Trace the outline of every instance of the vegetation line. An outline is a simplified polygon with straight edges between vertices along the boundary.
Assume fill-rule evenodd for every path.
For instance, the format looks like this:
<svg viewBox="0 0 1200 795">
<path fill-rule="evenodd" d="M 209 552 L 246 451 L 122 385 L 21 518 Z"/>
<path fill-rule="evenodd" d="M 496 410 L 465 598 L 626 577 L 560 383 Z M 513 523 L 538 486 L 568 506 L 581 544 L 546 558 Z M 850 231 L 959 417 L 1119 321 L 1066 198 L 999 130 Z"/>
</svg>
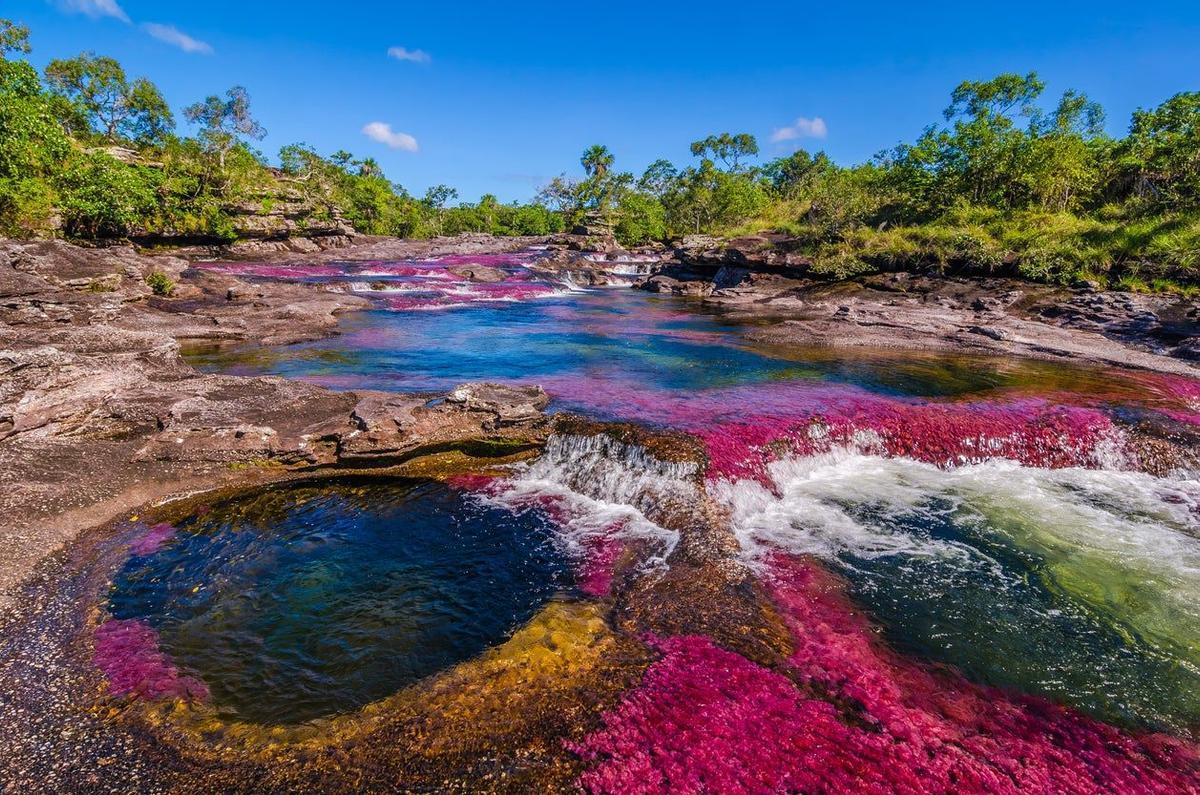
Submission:
<svg viewBox="0 0 1200 795">
<path fill-rule="evenodd" d="M 239 86 L 185 108 L 184 117 L 198 130 L 194 136 L 179 136 L 172 112 L 155 85 L 145 77 L 130 80 L 117 60 L 88 53 L 49 63 L 41 76 L 21 55 L 29 53 L 28 29 L 0 19 L 0 235 L 225 243 L 244 238 L 358 232 L 411 238 L 470 232 L 551 235 L 590 221 L 613 229 L 621 244 L 633 246 L 699 233 L 726 236 L 765 231 L 784 232 L 813 275 L 836 279 L 884 269 L 952 270 L 1015 275 L 1059 284 L 1084 280 L 1138 290 L 1200 290 L 1200 91 L 1177 94 L 1153 109 L 1135 111 L 1125 138 L 1103 133 L 1104 111 L 1082 93 L 1068 89 L 1056 103 L 1044 103 L 1045 84 L 1034 74 L 1008 74 L 955 87 L 943 121 L 930 125 L 914 143 L 903 144 L 848 168 L 803 150 L 762 164 L 753 135 L 722 133 L 691 144 L 692 164 L 682 168 L 664 158 L 638 176 L 617 170 L 608 148 L 592 145 L 581 158 L 585 179 L 555 178 L 528 204 L 502 204 L 493 196 L 451 206 L 458 193 L 440 184 L 418 199 L 384 177 L 376 161 L 340 151 L 324 157 L 302 143 L 283 147 L 275 167 L 253 146 L 266 135 L 252 114 L 249 94 Z"/>
</svg>

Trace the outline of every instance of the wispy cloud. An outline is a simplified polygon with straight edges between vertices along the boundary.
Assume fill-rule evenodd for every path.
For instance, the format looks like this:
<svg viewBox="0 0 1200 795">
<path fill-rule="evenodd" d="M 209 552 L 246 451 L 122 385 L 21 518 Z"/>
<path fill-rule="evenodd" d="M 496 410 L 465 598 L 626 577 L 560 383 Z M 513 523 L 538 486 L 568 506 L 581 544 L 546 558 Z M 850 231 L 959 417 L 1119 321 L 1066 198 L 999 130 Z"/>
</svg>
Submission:
<svg viewBox="0 0 1200 795">
<path fill-rule="evenodd" d="M 412 136 L 402 132 L 394 131 L 388 123 L 376 121 L 367 124 L 362 128 L 362 132 L 371 139 L 384 144 L 393 149 L 414 152 L 418 152 L 418 141 Z"/>
<path fill-rule="evenodd" d="M 176 47 L 188 53 L 213 54 L 213 47 L 205 42 L 192 37 L 171 25 L 156 23 L 143 23 L 140 28 L 154 38 Z"/>
<path fill-rule="evenodd" d="M 779 128 L 773 131 L 769 141 L 776 143 L 806 138 L 825 139 L 828 131 L 826 123 L 823 118 L 819 117 L 810 118 L 800 117 L 792 125 Z"/>
<path fill-rule="evenodd" d="M 66 12 L 83 14 L 94 19 L 105 17 L 111 17 L 127 23 L 132 21 L 116 0 L 57 0 L 57 6 Z"/>
<path fill-rule="evenodd" d="M 431 56 L 426 52 L 419 49 L 411 50 L 401 46 L 394 46 L 389 48 L 387 52 L 388 56 L 397 60 L 425 64 L 431 62 Z"/>
</svg>

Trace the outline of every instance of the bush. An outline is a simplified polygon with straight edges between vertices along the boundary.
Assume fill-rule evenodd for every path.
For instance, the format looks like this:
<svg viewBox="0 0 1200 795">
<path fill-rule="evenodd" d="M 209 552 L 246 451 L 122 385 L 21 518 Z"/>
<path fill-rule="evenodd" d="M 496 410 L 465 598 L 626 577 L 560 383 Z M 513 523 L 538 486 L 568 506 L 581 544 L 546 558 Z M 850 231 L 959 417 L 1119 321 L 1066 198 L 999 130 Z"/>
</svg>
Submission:
<svg viewBox="0 0 1200 795">
<path fill-rule="evenodd" d="M 65 230 L 70 236 L 96 238 L 122 237 L 143 226 L 158 206 L 153 174 L 149 170 L 119 162 L 107 154 L 95 152 L 79 158 L 69 165 L 59 180 L 61 203 Z"/>
<path fill-rule="evenodd" d="M 154 294 L 163 297 L 169 297 L 174 293 L 175 287 L 175 282 L 163 272 L 155 270 L 148 273 L 145 277 L 145 282 L 151 289 Z"/>
<path fill-rule="evenodd" d="M 55 197 L 48 183 L 39 179 L 27 178 L 23 179 L 0 179 L 0 235 L 15 237 L 32 237 L 54 232 L 53 226 Z"/>
<path fill-rule="evenodd" d="M 625 246 L 635 246 L 666 238 L 665 209 L 660 201 L 643 193 L 632 192 L 625 195 L 618 204 L 618 220 L 614 232 L 618 240 Z"/>
</svg>

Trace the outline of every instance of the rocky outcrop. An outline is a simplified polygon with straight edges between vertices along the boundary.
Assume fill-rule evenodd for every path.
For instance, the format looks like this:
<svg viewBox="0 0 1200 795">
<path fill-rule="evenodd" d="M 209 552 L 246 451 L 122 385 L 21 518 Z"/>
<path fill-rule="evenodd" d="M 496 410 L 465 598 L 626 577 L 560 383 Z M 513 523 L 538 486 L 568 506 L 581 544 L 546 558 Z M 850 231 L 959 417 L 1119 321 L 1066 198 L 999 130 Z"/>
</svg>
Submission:
<svg viewBox="0 0 1200 795">
<path fill-rule="evenodd" d="M 779 322 L 754 333 L 765 341 L 792 344 L 979 351 L 1045 357 L 1087 358 L 1116 364 L 1191 372 L 1189 366 L 1163 363 L 1161 356 L 1190 361 L 1200 360 L 1200 301 L 1183 296 L 1104 292 L 1086 284 L 1065 288 L 1000 277 L 959 277 L 903 272 L 881 273 L 840 281 L 814 278 L 809 271 L 810 261 L 796 250 L 799 242 L 782 235 L 762 234 L 725 241 L 702 235 L 685 237 L 658 272 L 638 282 L 640 289 L 701 299 L 738 317 L 773 318 Z"/>
<path fill-rule="evenodd" d="M 194 269 L 177 257 L 143 257 L 129 248 L 83 249 L 57 242 L 21 243 L 3 240 L 0 244 L 0 531 L 0 599 L 43 556 L 80 529 L 99 524 L 118 512 L 171 493 L 318 467 L 388 466 L 426 454 L 458 449 L 477 455 L 507 455 L 536 445 L 550 432 L 543 413 L 549 399 L 539 388 L 467 383 L 445 396 L 341 393 L 282 378 L 200 374 L 180 359 L 181 341 L 198 339 L 288 342 L 331 334 L 338 313 L 365 305 L 365 300 L 303 284 L 248 283 L 227 275 Z M 146 285 L 146 276 L 156 270 L 178 280 L 173 297 L 158 296 Z"/>
<path fill-rule="evenodd" d="M 545 438 L 549 429 L 542 412 L 548 403 L 548 397 L 540 387 L 512 387 L 496 384 L 464 384 L 440 399 L 372 392 L 358 393 L 358 400 L 351 414 L 354 430 L 337 436 L 336 461 L 345 464 L 362 464 L 380 461 L 396 461 L 417 454 L 421 449 L 432 450 L 460 444 L 477 449 L 484 447 L 511 450 L 527 447 Z"/>
</svg>

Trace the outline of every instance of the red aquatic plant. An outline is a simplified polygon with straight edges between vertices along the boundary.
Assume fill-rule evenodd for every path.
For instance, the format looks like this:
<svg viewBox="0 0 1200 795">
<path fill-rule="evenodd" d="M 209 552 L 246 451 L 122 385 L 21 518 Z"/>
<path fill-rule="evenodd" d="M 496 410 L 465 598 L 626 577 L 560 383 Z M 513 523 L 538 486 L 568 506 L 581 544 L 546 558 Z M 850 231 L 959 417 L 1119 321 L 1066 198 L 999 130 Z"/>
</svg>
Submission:
<svg viewBox="0 0 1200 795">
<path fill-rule="evenodd" d="M 155 553 L 176 534 L 176 528 L 168 523 L 159 523 L 149 528 L 130 543 L 130 551 L 135 555 L 150 555 Z"/>
<path fill-rule="evenodd" d="M 604 533 L 586 538 L 583 542 L 584 554 L 577 568 L 577 585 L 582 592 L 594 598 L 604 598 L 611 595 L 616 565 L 627 547 L 627 543 L 620 533 L 624 523 L 616 523 Z"/>
<path fill-rule="evenodd" d="M 933 403 L 866 396 L 852 400 L 843 400 L 820 409 L 752 415 L 694 431 L 704 440 L 709 459 L 708 478 L 763 477 L 767 462 L 785 452 L 804 456 L 848 446 L 866 453 L 911 458 L 944 467 L 1004 458 L 1039 467 L 1093 466 L 1099 464 L 1103 443 L 1116 439 L 1112 420 L 1096 409 L 1054 405 L 1032 399 L 1011 402 Z"/>
<path fill-rule="evenodd" d="M 774 671 L 698 636 L 648 639 L 663 656 L 618 706 L 603 716 L 603 727 L 568 747 L 591 765 L 578 781 L 586 791 L 607 793 L 784 792 L 1020 793 L 1200 793 L 1200 757 L 1192 744 L 1160 735 L 1134 736 L 1044 700 L 1014 696 L 968 682 L 959 675 L 904 658 L 885 646 L 847 596 L 840 580 L 812 561 L 779 557 L 773 563 L 769 585 L 795 638 L 795 653 Z"/>
<path fill-rule="evenodd" d="M 209 697 L 208 687 L 200 679 L 182 673 L 170 658 L 160 647 L 158 633 L 146 622 L 136 619 L 110 619 L 95 629 L 93 662 L 107 676 L 110 692 L 116 695 L 132 695 L 146 700 L 177 699 L 204 701 Z"/>
<path fill-rule="evenodd" d="M 708 457 L 707 478 L 766 478 L 765 465 L 782 454 L 809 455 L 845 445 L 870 454 L 912 458 L 944 467 L 1005 457 L 1031 466 L 1052 467 L 1109 465 L 1109 453 L 1126 454 L 1112 420 L 1101 409 L 1059 404 L 1036 398 L 964 401 L 925 400 L 874 394 L 851 385 L 805 382 L 768 383 L 688 392 L 649 389 L 611 379 L 599 381 L 574 376 L 539 379 L 555 397 L 616 417 L 632 418 L 696 434 L 704 443 Z"/>
</svg>

